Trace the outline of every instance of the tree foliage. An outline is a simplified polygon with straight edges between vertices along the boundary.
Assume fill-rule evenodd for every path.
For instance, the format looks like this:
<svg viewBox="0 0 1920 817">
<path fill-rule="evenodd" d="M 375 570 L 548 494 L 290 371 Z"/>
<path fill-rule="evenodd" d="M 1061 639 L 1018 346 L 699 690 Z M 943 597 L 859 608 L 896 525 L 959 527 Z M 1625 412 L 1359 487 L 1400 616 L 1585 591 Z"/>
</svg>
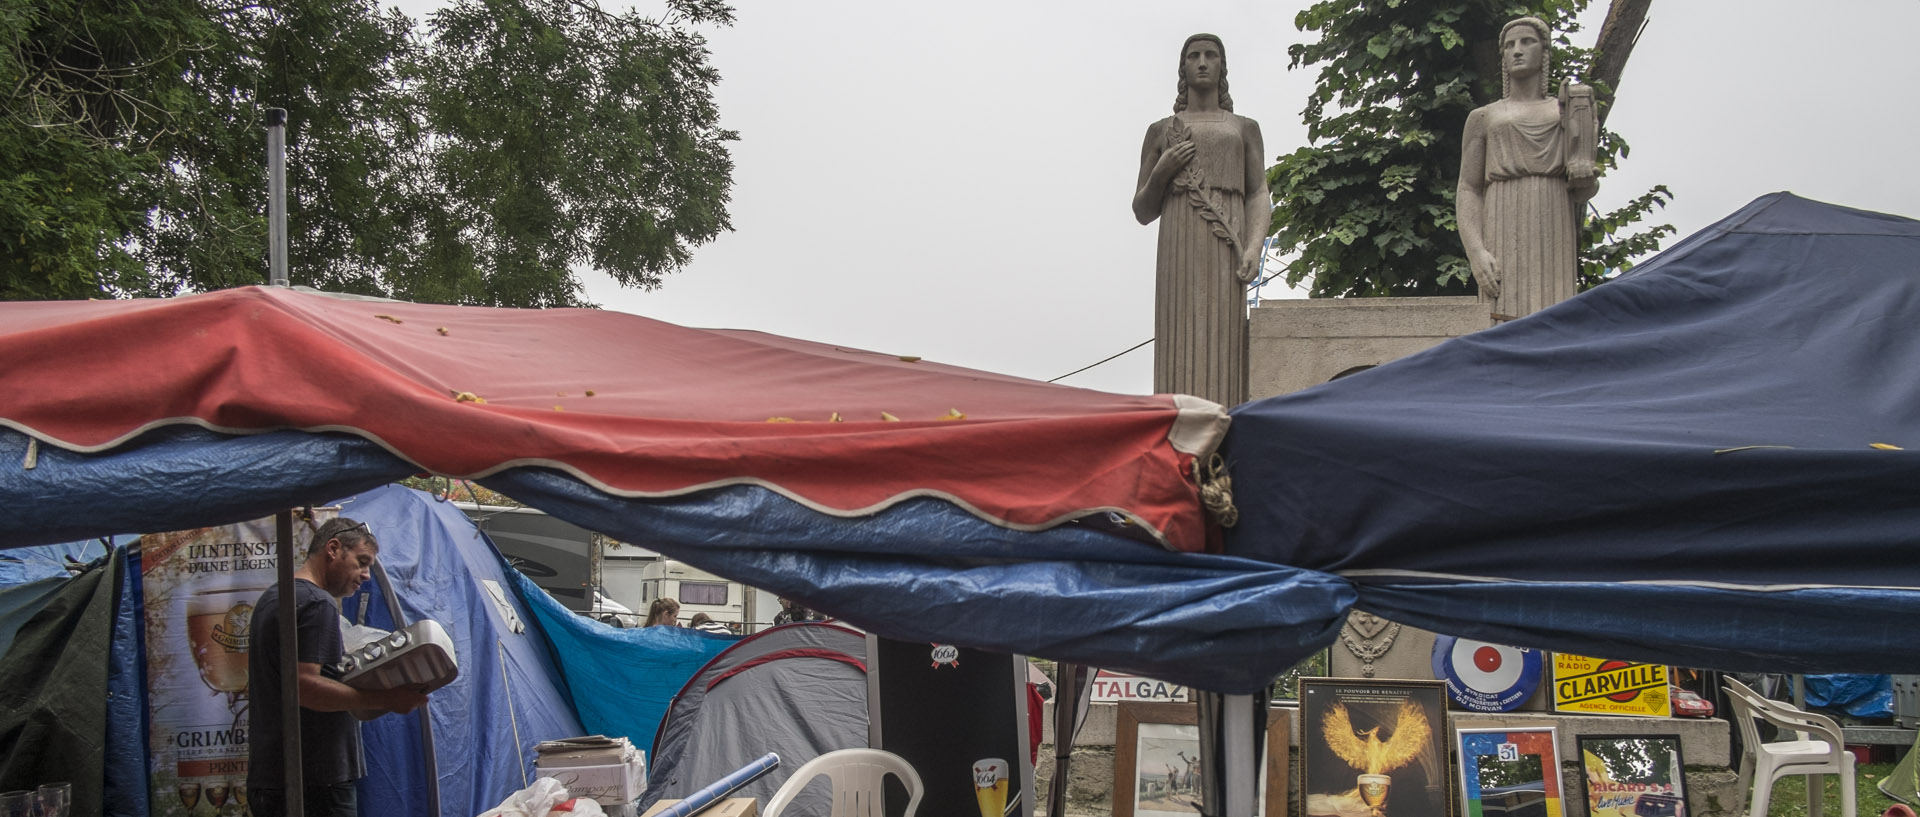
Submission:
<svg viewBox="0 0 1920 817">
<path fill-rule="evenodd" d="M 1323 0 L 1296 16 L 1298 29 L 1319 33 L 1319 41 L 1290 46 L 1291 67 L 1321 65 L 1316 89 L 1303 112 L 1310 144 L 1279 158 L 1268 174 L 1276 200 L 1270 232 L 1280 255 L 1291 257 L 1284 270 L 1290 286 L 1310 279 L 1314 297 L 1467 294 L 1475 291 L 1455 221 L 1454 202 L 1467 114 L 1501 95 L 1496 41 L 1501 27 L 1516 16 L 1533 15 L 1547 21 L 1557 34 L 1549 76 L 1555 89 L 1563 77 L 1585 77 L 1593 52 L 1573 46 L 1566 34 L 1579 30 L 1574 18 L 1589 0 L 1386 0 L 1372 4 Z M 1615 212 L 1589 218 L 1582 238 L 1581 273 L 1583 289 L 1630 265 L 1632 258 L 1655 248 L 1674 228 L 1663 225 L 1630 235 L 1625 232 L 1671 196 L 1659 185 Z M 1600 167 L 1614 168 L 1630 149 L 1619 135 L 1602 129 Z"/>
<path fill-rule="evenodd" d="M 597 0 L 454 0 L 422 28 L 374 0 L 246 0 L 0 0 L 0 299 L 159 296 L 266 281 L 265 108 L 288 108 L 289 269 L 294 284 L 433 302 L 531 306 L 578 305 L 583 290 L 572 270 L 591 265 L 627 286 L 651 288 L 688 261 L 691 250 L 727 229 L 731 162 L 711 94 L 718 77 L 696 26 L 732 22 L 724 0 L 669 0 L 661 18 L 605 10 Z"/>
</svg>

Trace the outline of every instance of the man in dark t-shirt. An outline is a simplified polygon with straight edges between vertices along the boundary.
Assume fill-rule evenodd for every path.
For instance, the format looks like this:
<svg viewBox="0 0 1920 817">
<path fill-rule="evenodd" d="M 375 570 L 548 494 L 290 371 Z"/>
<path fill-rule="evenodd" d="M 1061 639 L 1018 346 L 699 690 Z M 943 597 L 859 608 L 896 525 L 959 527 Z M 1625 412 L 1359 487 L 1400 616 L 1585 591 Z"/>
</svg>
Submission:
<svg viewBox="0 0 1920 817">
<path fill-rule="evenodd" d="M 428 702 L 419 689 L 359 690 L 340 682 L 337 666 L 344 656 L 338 600 L 354 592 L 367 578 L 379 545 L 364 524 L 340 516 L 320 526 L 306 559 L 295 574 L 294 589 L 297 614 L 301 755 L 306 817 L 358 817 L 354 782 L 365 774 L 356 711 L 369 714 L 406 713 Z M 287 793 L 284 773 L 279 619 L 279 588 L 269 587 L 256 603 L 251 623 L 248 793 L 251 811 L 257 817 L 280 817 L 285 811 Z"/>
</svg>

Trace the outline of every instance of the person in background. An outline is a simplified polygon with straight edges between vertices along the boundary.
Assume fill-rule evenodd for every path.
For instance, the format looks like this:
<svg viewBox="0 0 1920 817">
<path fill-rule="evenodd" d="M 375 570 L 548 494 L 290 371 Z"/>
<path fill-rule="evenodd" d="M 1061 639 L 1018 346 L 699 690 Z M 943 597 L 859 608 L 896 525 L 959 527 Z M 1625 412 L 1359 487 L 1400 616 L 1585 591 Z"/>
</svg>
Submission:
<svg viewBox="0 0 1920 817">
<path fill-rule="evenodd" d="M 775 626 L 798 622 L 803 622 L 824 620 L 824 617 L 813 611 L 796 601 L 783 597 L 778 599 L 782 608 L 781 612 L 776 615 L 773 621 Z"/>
<path fill-rule="evenodd" d="M 651 603 L 644 627 L 665 626 L 679 626 L 678 617 L 680 606 L 677 601 L 669 598 L 660 598 Z"/>
<path fill-rule="evenodd" d="M 705 632 L 724 635 L 731 635 L 732 631 L 727 625 L 713 619 L 706 613 L 702 612 L 694 615 L 690 623 L 691 628 Z"/>
<path fill-rule="evenodd" d="M 304 813 L 312 817 L 358 817 L 355 781 L 366 774 L 357 717 L 370 718 L 389 713 L 404 714 L 427 704 L 427 696 L 416 687 L 364 691 L 341 683 L 338 665 L 345 655 L 338 600 L 350 595 L 367 579 L 379 545 L 365 525 L 341 516 L 325 523 L 316 531 L 304 563 L 296 572 L 293 585 L 297 614 L 298 685 Z M 249 652 L 250 687 L 248 788 L 252 813 L 261 817 L 278 817 L 285 812 L 288 794 L 284 777 L 278 586 L 268 588 L 257 601 L 251 620 L 252 648 Z"/>
</svg>

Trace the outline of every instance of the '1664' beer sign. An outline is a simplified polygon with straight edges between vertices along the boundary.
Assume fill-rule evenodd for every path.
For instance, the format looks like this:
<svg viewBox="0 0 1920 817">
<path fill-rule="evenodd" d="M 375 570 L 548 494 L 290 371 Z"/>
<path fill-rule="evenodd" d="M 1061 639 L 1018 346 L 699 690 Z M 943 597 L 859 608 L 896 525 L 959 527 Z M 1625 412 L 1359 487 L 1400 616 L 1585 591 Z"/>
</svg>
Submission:
<svg viewBox="0 0 1920 817">
<path fill-rule="evenodd" d="M 263 591 L 276 580 L 276 549 L 272 519 L 141 537 L 140 546 L 146 617 L 150 720 L 150 806 L 154 817 L 247 813 L 249 662 L 253 608 Z M 311 529 L 306 523 L 295 524 L 295 554 L 304 554 Z"/>
<path fill-rule="evenodd" d="M 1557 653 L 1554 657 L 1554 702 L 1556 711 L 1649 717 L 1671 717 L 1671 708 L 1668 668 L 1664 665 L 1646 664 Z"/>
<path fill-rule="evenodd" d="M 1010 775 L 1008 762 L 997 757 L 978 760 L 973 766 L 974 785 L 977 805 L 981 817 L 1004 817 L 1007 811 L 1007 799 Z"/>
<path fill-rule="evenodd" d="M 1091 683 L 1091 702 L 1103 703 L 1171 702 L 1181 704 L 1190 700 L 1188 687 L 1162 681 L 1103 670 L 1099 670 Z"/>
</svg>

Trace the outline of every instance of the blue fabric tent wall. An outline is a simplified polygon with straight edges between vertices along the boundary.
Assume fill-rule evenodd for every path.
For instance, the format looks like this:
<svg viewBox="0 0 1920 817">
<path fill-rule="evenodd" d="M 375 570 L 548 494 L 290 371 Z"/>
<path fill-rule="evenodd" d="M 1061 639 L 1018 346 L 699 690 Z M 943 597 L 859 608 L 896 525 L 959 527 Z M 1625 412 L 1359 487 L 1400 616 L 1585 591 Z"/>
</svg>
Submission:
<svg viewBox="0 0 1920 817">
<path fill-rule="evenodd" d="M 443 817 L 464 817 L 489 809 L 531 780 L 536 742 L 583 734 L 542 638 L 530 625 L 514 633 L 480 582 L 489 580 L 500 583 L 516 618 L 527 623 L 530 611 L 510 592 L 509 572 L 493 546 L 460 511 L 421 492 L 390 484 L 340 501 L 343 515 L 367 523 L 382 543 L 380 557 L 409 622 L 429 618 L 442 624 L 455 642 L 461 676 L 430 697 Z M 360 784 L 361 799 L 384 813 L 427 814 L 421 739 L 417 714 L 385 717 L 362 724 L 368 774 Z M 367 626 L 394 629 L 378 581 L 370 581 L 342 607 L 350 620 L 359 621 L 363 606 Z"/>
<path fill-rule="evenodd" d="M 675 696 L 689 678 L 740 638 L 675 627 L 624 629 L 612 627 L 571 612 L 522 574 L 515 572 L 510 576 L 552 647 L 581 722 L 588 733 L 626 737 L 641 750 L 651 746 L 660 723 Z"/>
<path fill-rule="evenodd" d="M 1907 644 L 1920 599 L 1920 357 L 1920 222 L 1781 195 L 1766 196 L 1615 280 L 1544 311 L 1315 388 L 1237 407 L 1225 448 L 1242 517 L 1226 540 L 1233 555 L 1324 572 L 1355 584 L 1361 608 L 1444 633 L 1597 655 L 1736 670 L 1912 672 L 1920 660 Z"/>
</svg>

